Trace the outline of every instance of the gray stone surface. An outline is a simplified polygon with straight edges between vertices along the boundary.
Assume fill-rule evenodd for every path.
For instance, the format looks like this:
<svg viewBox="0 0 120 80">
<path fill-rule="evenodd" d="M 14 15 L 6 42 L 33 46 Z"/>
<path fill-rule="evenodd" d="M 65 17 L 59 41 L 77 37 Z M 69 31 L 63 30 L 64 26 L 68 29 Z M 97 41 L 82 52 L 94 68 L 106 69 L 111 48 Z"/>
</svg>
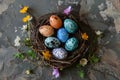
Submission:
<svg viewBox="0 0 120 80">
<path fill-rule="evenodd" d="M 119 34 L 120 28 L 120 1 L 118 0 L 0 0 L 0 80 L 90 80 L 120 80 L 120 54 L 120 32 Z M 80 79 L 80 78 L 77 73 L 79 69 L 75 68 L 77 67 L 72 67 L 62 71 L 61 73 L 61 77 L 57 79 L 54 79 L 52 75 L 52 69 L 48 67 L 45 67 L 41 66 L 37 67 L 36 65 L 32 64 L 28 61 L 26 61 L 16 60 L 13 56 L 17 51 L 15 47 L 13 47 L 16 36 L 20 36 L 21 39 L 23 36 L 23 32 L 22 34 L 21 28 L 23 24 L 21 20 L 24 15 L 20 14 L 19 11 L 21 5 L 27 5 L 33 9 L 33 14 L 37 17 L 43 14 L 56 11 L 61 10 L 69 5 L 73 5 L 73 10 L 78 11 L 80 18 L 84 20 L 86 18 L 91 26 L 96 30 L 100 30 L 104 32 L 105 36 L 100 42 L 102 47 L 100 49 L 101 62 L 95 65 L 93 66 L 95 67 L 90 68 L 90 71 L 88 75 L 89 76 L 84 79 Z M 24 72 L 29 69 L 34 70 L 33 74 L 28 75 Z"/>
<path fill-rule="evenodd" d="M 0 14 L 1 14 L 8 9 L 8 6 L 16 0 L 0 0 Z"/>
</svg>

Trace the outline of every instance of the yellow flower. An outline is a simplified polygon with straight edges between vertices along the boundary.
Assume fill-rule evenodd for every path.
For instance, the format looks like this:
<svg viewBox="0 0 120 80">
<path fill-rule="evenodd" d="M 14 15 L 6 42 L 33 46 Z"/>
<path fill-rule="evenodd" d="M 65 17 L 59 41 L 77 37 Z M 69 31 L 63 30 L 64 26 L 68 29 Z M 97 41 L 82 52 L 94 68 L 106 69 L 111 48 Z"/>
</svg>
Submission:
<svg viewBox="0 0 120 80">
<path fill-rule="evenodd" d="M 22 20 L 24 22 L 28 22 L 30 20 L 31 16 L 29 15 L 25 16 Z"/>
<path fill-rule="evenodd" d="M 87 65 L 88 60 L 86 58 L 82 58 L 80 61 L 80 64 L 83 66 Z"/>
<path fill-rule="evenodd" d="M 88 35 L 86 33 L 82 33 L 82 39 L 87 40 L 88 40 Z"/>
<path fill-rule="evenodd" d="M 20 11 L 20 13 L 24 14 L 25 13 L 26 13 L 29 7 L 28 6 L 24 6 Z"/>
<path fill-rule="evenodd" d="M 45 50 L 47 51 L 42 51 L 42 53 L 43 55 L 46 60 L 50 60 L 50 59 L 52 55 L 51 56 L 50 51 Z"/>
</svg>

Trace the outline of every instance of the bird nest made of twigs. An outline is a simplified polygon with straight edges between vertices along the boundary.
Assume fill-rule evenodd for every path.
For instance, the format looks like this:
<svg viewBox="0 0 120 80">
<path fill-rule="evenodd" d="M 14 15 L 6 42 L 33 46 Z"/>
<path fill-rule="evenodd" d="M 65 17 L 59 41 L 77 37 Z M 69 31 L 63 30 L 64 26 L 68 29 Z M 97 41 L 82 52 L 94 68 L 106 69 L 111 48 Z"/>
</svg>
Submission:
<svg viewBox="0 0 120 80">
<path fill-rule="evenodd" d="M 74 63 L 82 58 L 88 58 L 90 53 L 92 53 L 96 50 L 97 42 L 95 44 L 94 40 L 96 35 L 95 34 L 93 29 L 91 29 L 91 27 L 87 24 L 80 20 L 79 16 L 77 15 L 75 15 L 71 13 L 68 15 L 66 15 L 62 13 L 57 12 L 59 13 L 52 13 L 46 14 L 37 19 L 37 24 L 32 26 L 30 32 L 31 30 L 31 33 L 30 38 L 32 43 L 33 49 L 38 55 L 39 57 L 44 58 L 44 60 L 45 61 L 51 66 L 57 68 L 65 68 L 70 66 Z M 62 21 L 63 23 L 66 18 L 67 19 L 70 19 L 74 21 L 77 25 L 78 27 L 77 31 L 73 34 L 70 34 L 69 37 L 73 37 L 73 35 L 76 39 L 77 37 L 78 42 L 78 46 L 75 50 L 71 51 L 67 51 L 68 54 L 66 58 L 62 59 L 58 59 L 53 56 L 52 51 L 53 49 L 46 47 L 46 44 L 45 46 L 44 42 L 46 38 L 45 36 L 44 38 L 44 36 L 40 34 L 39 29 L 41 26 L 46 25 L 50 25 L 50 19 L 51 15 L 55 15 L 59 17 Z M 43 57 L 46 57 L 43 54 L 44 51 L 49 51 L 49 54 L 52 56 L 47 56 L 51 58 L 48 59 L 46 59 Z M 54 35 L 51 36 L 56 37 L 58 29 L 54 29 Z M 61 41 L 61 45 L 59 47 L 65 48 L 64 45 L 66 43 L 62 43 Z M 61 25 L 64 26 L 63 24 Z M 84 39 L 85 38 L 87 39 Z"/>
</svg>

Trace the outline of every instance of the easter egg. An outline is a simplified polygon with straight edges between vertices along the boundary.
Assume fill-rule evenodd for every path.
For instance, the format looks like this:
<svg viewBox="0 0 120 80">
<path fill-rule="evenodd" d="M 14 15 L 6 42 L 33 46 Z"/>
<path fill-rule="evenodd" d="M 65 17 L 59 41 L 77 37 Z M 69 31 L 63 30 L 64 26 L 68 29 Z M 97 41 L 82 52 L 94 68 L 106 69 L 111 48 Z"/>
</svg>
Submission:
<svg viewBox="0 0 120 80">
<path fill-rule="evenodd" d="M 53 37 L 47 37 L 44 42 L 45 46 L 49 48 L 56 48 L 60 46 L 60 42 L 57 38 Z"/>
<path fill-rule="evenodd" d="M 42 35 L 46 37 L 52 36 L 54 34 L 54 30 L 51 26 L 47 25 L 44 25 L 39 27 L 39 31 L 41 34 Z"/>
<path fill-rule="evenodd" d="M 74 33 L 77 31 L 78 27 L 76 23 L 77 22 L 72 21 L 74 20 L 69 19 L 65 19 L 64 22 L 64 26 L 65 28 L 68 32 L 73 34 Z"/>
<path fill-rule="evenodd" d="M 66 42 L 67 38 L 68 40 L 69 35 L 67 31 L 66 32 L 65 28 L 60 28 L 57 33 L 57 35 L 58 39 L 62 42 Z"/>
<path fill-rule="evenodd" d="M 67 51 L 71 51 L 75 50 L 78 46 L 78 41 L 75 37 L 71 37 L 73 38 L 68 39 L 65 44 L 65 48 Z"/>
<path fill-rule="evenodd" d="M 56 48 L 54 49 L 53 49 L 52 53 L 54 56 L 55 57 L 58 59 L 65 59 L 66 58 L 68 54 L 66 50 L 63 48 Z"/>
<path fill-rule="evenodd" d="M 56 29 L 60 28 L 62 25 L 62 20 L 56 15 L 52 15 L 51 14 L 50 19 L 49 21 L 51 26 Z"/>
</svg>

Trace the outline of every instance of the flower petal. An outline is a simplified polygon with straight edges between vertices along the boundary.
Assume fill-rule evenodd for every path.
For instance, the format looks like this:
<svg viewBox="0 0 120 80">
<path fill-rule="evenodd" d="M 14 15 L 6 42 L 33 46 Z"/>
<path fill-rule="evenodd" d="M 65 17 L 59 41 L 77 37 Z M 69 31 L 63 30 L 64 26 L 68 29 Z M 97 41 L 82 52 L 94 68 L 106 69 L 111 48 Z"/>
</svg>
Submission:
<svg viewBox="0 0 120 80">
<path fill-rule="evenodd" d="M 52 75 L 56 77 L 54 78 L 58 78 L 60 76 L 59 71 L 56 67 L 55 69 L 54 67 Z"/>
<path fill-rule="evenodd" d="M 80 61 L 80 64 L 83 66 L 87 65 L 88 61 L 86 58 L 82 58 Z"/>
<path fill-rule="evenodd" d="M 55 76 L 55 78 L 58 78 L 60 75 L 58 72 Z"/>
<path fill-rule="evenodd" d="M 53 71 L 52 75 L 53 74 L 54 75 L 58 73 L 58 70 L 54 68 Z"/>
<path fill-rule="evenodd" d="M 26 13 L 29 7 L 28 6 L 24 6 L 19 12 L 23 14 Z"/>
<path fill-rule="evenodd" d="M 20 40 L 21 40 L 19 36 L 16 36 L 15 40 L 14 41 L 15 45 L 14 43 L 14 46 L 20 46 Z"/>
<path fill-rule="evenodd" d="M 65 9 L 63 13 L 67 15 L 69 15 L 70 11 L 71 13 L 71 9 L 72 7 L 70 5 L 69 7 Z"/>
<path fill-rule="evenodd" d="M 82 35 L 81 35 L 83 40 L 88 40 L 88 35 L 86 33 L 82 33 Z"/>
</svg>

